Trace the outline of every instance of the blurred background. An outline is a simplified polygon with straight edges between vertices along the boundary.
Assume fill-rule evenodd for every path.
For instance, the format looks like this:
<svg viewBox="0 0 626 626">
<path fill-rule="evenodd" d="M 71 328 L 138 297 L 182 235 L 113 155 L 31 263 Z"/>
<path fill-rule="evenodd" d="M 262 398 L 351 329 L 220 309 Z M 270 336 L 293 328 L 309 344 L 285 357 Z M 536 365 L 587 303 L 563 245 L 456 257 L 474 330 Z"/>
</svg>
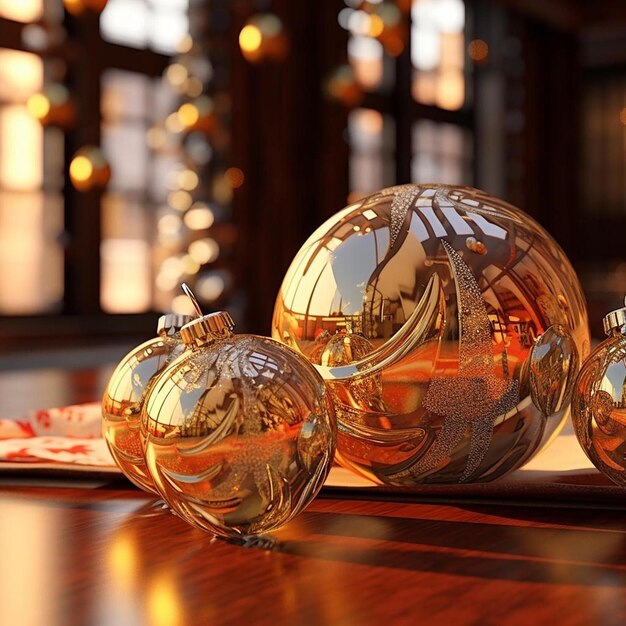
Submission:
<svg viewBox="0 0 626 626">
<path fill-rule="evenodd" d="M 62 348 L 115 350 L 153 335 L 159 311 L 187 312 L 189 304 L 179 291 L 181 280 L 190 283 L 207 312 L 226 307 L 243 330 L 268 334 L 275 295 L 292 257 L 316 227 L 349 202 L 382 187 L 405 182 L 440 182 L 478 186 L 526 210 L 547 228 L 566 251 L 579 274 L 588 299 L 594 336 L 600 337 L 602 315 L 622 304 L 626 287 L 626 3 L 620 0 L 329 0 L 314 2 L 267 0 L 0 0 L 0 366 L 16 365 L 25 351 L 41 360 Z"/>
</svg>

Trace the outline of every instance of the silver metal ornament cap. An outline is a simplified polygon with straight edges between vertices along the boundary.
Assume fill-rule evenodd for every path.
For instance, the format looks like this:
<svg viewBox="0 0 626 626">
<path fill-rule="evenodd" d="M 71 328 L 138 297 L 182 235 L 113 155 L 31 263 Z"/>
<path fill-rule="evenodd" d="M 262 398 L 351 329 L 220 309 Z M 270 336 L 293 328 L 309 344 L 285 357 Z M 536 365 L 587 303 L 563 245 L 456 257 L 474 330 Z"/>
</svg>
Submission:
<svg viewBox="0 0 626 626">
<path fill-rule="evenodd" d="M 181 330 L 182 327 L 192 321 L 194 318 L 193 316 L 176 314 L 171 313 L 160 316 L 157 323 L 157 332 L 159 336 L 170 336 Z"/>
<path fill-rule="evenodd" d="M 610 335 L 616 330 L 618 330 L 624 334 L 626 334 L 626 305 L 625 307 L 612 311 L 603 318 L 603 325 L 605 334 Z M 625 299 L 625 305 L 626 303 L 626 297 Z"/>
<path fill-rule="evenodd" d="M 214 340 L 224 338 L 230 336 L 235 325 L 229 313 L 225 311 L 221 311 L 212 313 L 193 320 L 182 327 L 181 332 L 181 338 L 186 345 L 194 345 L 199 346 L 210 342 Z"/>
</svg>

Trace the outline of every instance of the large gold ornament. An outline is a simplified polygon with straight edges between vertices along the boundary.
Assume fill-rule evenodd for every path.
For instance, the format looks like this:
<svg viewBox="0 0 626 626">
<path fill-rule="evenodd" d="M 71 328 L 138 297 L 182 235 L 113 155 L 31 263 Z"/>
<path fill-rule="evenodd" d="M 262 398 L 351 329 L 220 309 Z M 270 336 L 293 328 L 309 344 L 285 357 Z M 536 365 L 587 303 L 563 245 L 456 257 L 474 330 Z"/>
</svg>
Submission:
<svg viewBox="0 0 626 626">
<path fill-rule="evenodd" d="M 149 393 L 144 407 L 142 429 L 146 438 L 146 459 L 149 471 L 160 493 L 176 513 L 191 524 L 220 536 L 237 537 L 262 533 L 283 525 L 310 503 L 322 486 L 332 462 L 335 447 L 336 429 L 333 412 L 323 380 L 312 365 L 298 353 L 271 339 L 252 335 L 232 335 L 232 321 L 227 313 L 220 312 L 197 319 L 184 327 L 180 333 L 189 349 L 163 372 Z"/>
<path fill-rule="evenodd" d="M 126 477 L 142 489 L 149 492 L 158 493 L 146 468 L 140 429 L 141 423 L 141 411 L 148 390 L 157 375 L 185 349 L 180 336 L 180 328 L 192 319 L 188 316 L 169 314 L 160 317 L 157 328 L 158 336 L 143 343 L 132 350 L 120 361 L 113 373 L 104 392 L 102 402 L 103 426 L 103 436 L 114 460 Z"/>
<path fill-rule="evenodd" d="M 379 483 L 398 485 L 492 480 L 524 464 L 556 435 L 566 418 L 579 361 L 590 349 L 585 301 L 577 278 L 562 250 L 543 228 L 520 210 L 477 189 L 437 185 L 403 185 L 383 190 L 347 207 L 325 223 L 305 243 L 288 270 L 276 301 L 271 335 L 305 354 L 328 380 L 338 421 L 337 461 Z M 337 356 L 338 345 L 345 348 L 344 358 Z M 364 355 L 363 342 L 370 344 Z"/>
<path fill-rule="evenodd" d="M 604 326 L 608 338 L 598 346 L 584 363 L 576 382 L 576 386 L 572 403 L 572 419 L 577 437 L 586 454 L 598 469 L 618 485 L 626 486 L 626 308 L 622 308 L 608 314 L 604 319 Z"/>
</svg>

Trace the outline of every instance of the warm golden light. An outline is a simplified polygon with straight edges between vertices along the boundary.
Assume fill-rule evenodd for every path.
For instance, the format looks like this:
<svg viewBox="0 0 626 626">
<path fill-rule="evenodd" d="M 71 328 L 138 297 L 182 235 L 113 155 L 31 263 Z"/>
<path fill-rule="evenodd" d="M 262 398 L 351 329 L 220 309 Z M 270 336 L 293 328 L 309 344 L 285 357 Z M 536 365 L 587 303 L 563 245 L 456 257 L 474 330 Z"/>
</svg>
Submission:
<svg viewBox="0 0 626 626">
<path fill-rule="evenodd" d="M 168 131 L 174 133 L 178 133 L 180 132 L 185 128 L 178 114 L 178 112 L 174 112 L 167 116 L 165 123 L 165 127 Z"/>
<path fill-rule="evenodd" d="M 464 66 L 464 43 L 463 32 L 457 33 L 442 33 L 440 36 L 440 48 L 439 71 L 444 72 L 451 69 L 462 69 Z"/>
<path fill-rule="evenodd" d="M 193 306 L 189 298 L 185 295 L 181 294 L 173 298 L 171 304 L 171 308 L 172 312 L 177 314 L 184 315 L 197 315 Z M 173 622 L 168 621 L 158 622 L 154 622 L 160 624 L 169 625 Z"/>
<path fill-rule="evenodd" d="M 136 545 L 131 535 L 127 532 L 116 535 L 113 540 L 109 545 L 107 556 L 108 564 L 116 580 L 124 587 L 133 585 L 138 569 L 138 563 Z"/>
<path fill-rule="evenodd" d="M 215 219 L 212 211 L 205 205 L 198 204 L 193 206 L 190 210 L 186 212 L 183 219 L 186 227 L 192 230 L 202 230 L 210 228 L 213 224 Z"/>
<path fill-rule="evenodd" d="M 384 50 L 382 44 L 378 41 L 370 37 L 353 37 L 348 44 L 348 58 L 356 79 L 360 85 L 366 89 L 372 90 L 378 88 L 382 81 L 383 77 L 383 66 Z"/>
<path fill-rule="evenodd" d="M 181 212 L 185 211 L 190 208 L 192 203 L 192 199 L 191 195 L 187 192 L 183 190 L 175 191 L 169 193 L 167 198 L 169 206 Z"/>
<path fill-rule="evenodd" d="M 219 246 L 216 241 L 210 238 L 206 238 L 204 239 L 196 240 L 189 245 L 188 252 L 193 259 L 200 264 L 206 264 L 215 261 L 219 255 Z"/>
<path fill-rule="evenodd" d="M 162 149 L 166 145 L 167 141 L 167 137 L 165 132 L 162 128 L 156 127 L 151 127 L 147 132 L 146 137 L 148 146 L 153 150 L 157 150 Z"/>
<path fill-rule="evenodd" d="M 327 83 L 327 92 L 330 97 L 349 107 L 357 106 L 363 98 L 363 91 L 357 80 L 353 69 L 348 65 L 341 65 L 334 70 Z"/>
<path fill-rule="evenodd" d="M 0 74 L 0 100 L 7 102 L 18 103 L 22 104 L 32 95 L 41 89 L 43 82 L 43 65 L 40 57 L 34 54 L 25 52 L 5 49 L 0 49 L 0 66 L 2 70 Z"/>
<path fill-rule="evenodd" d="M 227 180 L 222 176 L 217 175 L 213 180 L 212 187 L 212 193 L 214 198 L 218 203 L 227 204 L 232 201 L 233 193 L 233 189 Z"/>
<path fill-rule="evenodd" d="M 224 178 L 227 182 L 233 189 L 240 188 L 243 184 L 245 180 L 245 176 L 243 172 L 240 168 L 235 167 L 231 167 L 224 171 Z"/>
<path fill-rule="evenodd" d="M 178 117 L 180 121 L 183 126 L 188 128 L 194 126 L 198 122 L 200 115 L 198 108 L 194 105 L 190 103 L 184 103 L 178 110 Z"/>
<path fill-rule="evenodd" d="M 626 107 L 622 109 L 622 110 L 620 113 L 620 120 L 623 125 L 626 125 Z"/>
<path fill-rule="evenodd" d="M 155 280 L 155 285 L 158 290 L 163 292 L 167 292 L 172 290 L 178 287 L 179 283 L 178 279 L 168 275 L 162 273 L 158 273 Z"/>
<path fill-rule="evenodd" d="M 67 11 L 73 14 L 79 14 L 84 8 L 84 3 L 80 0 L 63 0 L 63 3 Z"/>
<path fill-rule="evenodd" d="M 260 13 L 252 16 L 239 33 L 239 45 L 243 56 L 250 62 L 257 62 L 267 60 L 283 60 L 288 50 L 288 39 L 284 31 L 281 20 L 274 14 L 268 13 Z"/>
<path fill-rule="evenodd" d="M 147 241 L 140 239 L 105 239 L 101 245 L 101 286 L 100 301 L 103 310 L 110 313 L 137 313 L 149 310 L 151 306 L 151 251 Z"/>
<path fill-rule="evenodd" d="M 202 130 L 210 134 L 215 129 L 218 119 L 216 114 L 213 99 L 206 95 L 202 95 L 192 101 L 181 105 L 177 112 L 177 116 L 180 123 L 184 129 Z M 214 135 L 214 142 L 217 140 Z"/>
<path fill-rule="evenodd" d="M 161 265 L 160 274 L 165 277 L 171 278 L 177 281 L 184 273 L 184 265 L 181 258 L 177 256 L 173 256 L 165 259 Z"/>
<path fill-rule="evenodd" d="M 436 104 L 444 109 L 451 110 L 455 110 L 459 109 L 463 106 L 465 95 L 465 84 L 463 72 L 457 69 L 453 69 L 440 73 L 437 85 L 436 100 Z"/>
<path fill-rule="evenodd" d="M 30 113 L 36 118 L 43 121 L 49 113 L 51 106 L 47 97 L 44 94 L 38 93 L 30 97 L 27 103 L 27 107 Z"/>
<path fill-rule="evenodd" d="M 101 13 L 104 9 L 107 3 L 107 0 L 63 0 L 64 8 L 70 13 L 74 15 L 81 15 L 83 12 L 88 10 L 97 13 Z"/>
<path fill-rule="evenodd" d="M 199 178 L 197 174 L 191 170 L 187 169 L 182 171 L 178 174 L 177 181 L 180 188 L 184 190 L 190 191 L 194 189 L 198 186 L 199 182 Z"/>
<path fill-rule="evenodd" d="M 0 0 L 0 15 L 6 18 L 22 22 L 30 22 L 36 20 L 41 17 L 43 8 L 43 0 Z"/>
<path fill-rule="evenodd" d="M 165 77 L 171 85 L 176 86 L 182 86 L 189 76 L 186 67 L 179 63 L 174 63 L 169 65 L 165 71 Z"/>
<path fill-rule="evenodd" d="M 385 28 L 385 24 L 383 20 L 380 16 L 376 15 L 371 15 L 369 23 L 368 35 L 372 37 L 376 37 L 380 36 L 383 32 Z"/>
<path fill-rule="evenodd" d="M 50 571 L 54 571 L 64 556 L 63 543 L 57 540 L 60 518 L 55 511 L 50 516 L 42 515 L 37 503 L 24 498 L 16 498 L 11 503 L 10 512 L 0 516 L 0 577 L 3 581 L 0 587 L 0 617 L 3 625 L 34 625 L 42 622 L 42 616 L 48 616 L 43 621 L 54 620 L 53 615 L 58 614 L 60 598 L 64 587 L 61 577 L 46 575 Z M 52 384 L 61 384 L 65 383 L 64 372 L 53 372 Z M 38 601 L 26 601 L 20 590 L 28 589 Z"/>
<path fill-rule="evenodd" d="M 0 313 L 8 315 L 38 314 L 59 303 L 63 293 L 63 252 L 57 237 L 63 230 L 63 207 L 61 199 L 45 202 L 42 193 L 18 191 L 13 192 L 1 191 L 0 196 L 0 267 L 5 268 L 0 274 Z"/>
<path fill-rule="evenodd" d="M 193 40 L 191 35 L 187 34 L 182 38 L 177 47 L 178 51 L 182 54 L 188 53 L 192 49 L 193 45 Z"/>
<path fill-rule="evenodd" d="M 186 254 L 188 255 L 183 256 L 182 261 L 185 273 L 188 275 L 192 275 L 197 273 L 200 269 L 200 265 L 198 261 L 191 256 L 192 255 Z"/>
<path fill-rule="evenodd" d="M 489 48 L 487 43 L 483 40 L 479 39 L 476 39 L 471 41 L 468 45 L 468 54 L 471 59 L 476 62 L 481 62 L 487 59 L 489 52 Z"/>
<path fill-rule="evenodd" d="M 437 74 L 432 71 L 419 71 L 414 73 L 414 75 L 411 87 L 412 97 L 418 102 L 425 104 L 434 104 L 436 99 L 437 85 Z"/>
<path fill-rule="evenodd" d="M 0 185 L 6 189 L 24 191 L 37 189 L 41 186 L 43 177 L 43 132 L 41 126 L 30 114 L 25 106 L 11 105 L 0 108 Z"/>
<path fill-rule="evenodd" d="M 379 135 L 383 130 L 383 117 L 381 113 L 372 109 L 360 109 L 358 112 L 357 122 L 359 126 L 359 130 L 363 133 L 371 135 Z"/>
<path fill-rule="evenodd" d="M 203 300 L 210 302 L 215 300 L 221 296 L 226 286 L 224 279 L 220 274 L 210 274 L 198 279 L 196 286 L 196 294 Z"/>
<path fill-rule="evenodd" d="M 74 119 L 74 107 L 68 90 L 63 84 L 57 83 L 49 83 L 39 92 L 31 96 L 27 102 L 27 107 L 30 113 L 43 125 L 57 125 L 63 127 L 68 127 Z"/>
<path fill-rule="evenodd" d="M 88 181 L 92 175 L 94 169 L 90 160 L 85 156 L 80 155 L 74 158 L 71 163 L 69 170 L 72 180 L 80 183 Z"/>
<path fill-rule="evenodd" d="M 183 90 L 188 96 L 192 97 L 196 97 L 200 95 L 203 90 L 203 86 L 202 82 L 198 79 L 194 77 L 190 77 L 184 81 Z"/>
<path fill-rule="evenodd" d="M 80 191 L 87 191 L 95 187 L 104 188 L 109 181 L 111 176 L 111 169 L 100 149 L 94 146 L 85 146 L 78 151 L 73 157 L 70 163 L 69 170 L 70 178 L 75 188 Z"/>
<path fill-rule="evenodd" d="M 256 52 L 261 46 L 263 38 L 261 31 L 256 25 L 250 24 L 244 26 L 239 35 L 239 43 L 241 50 L 245 53 Z"/>
<path fill-rule="evenodd" d="M 167 235 L 176 235 L 180 230 L 182 225 L 182 221 L 179 215 L 173 214 L 166 214 L 159 218 L 157 224 L 158 232 Z"/>
</svg>

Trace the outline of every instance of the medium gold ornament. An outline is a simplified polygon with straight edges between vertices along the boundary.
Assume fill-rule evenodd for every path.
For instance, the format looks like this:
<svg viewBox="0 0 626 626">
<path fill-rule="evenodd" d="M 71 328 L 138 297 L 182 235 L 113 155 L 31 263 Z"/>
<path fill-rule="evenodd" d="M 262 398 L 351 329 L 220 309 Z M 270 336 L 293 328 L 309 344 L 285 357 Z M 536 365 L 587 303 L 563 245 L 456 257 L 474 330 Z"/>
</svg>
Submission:
<svg viewBox="0 0 626 626">
<path fill-rule="evenodd" d="M 584 364 L 577 379 L 572 404 L 572 419 L 578 440 L 588 457 L 600 471 L 618 485 L 626 486 L 626 307 L 611 312 L 604 319 L 604 328 L 608 338 L 596 347 Z"/>
<path fill-rule="evenodd" d="M 400 486 L 492 480 L 523 465 L 556 435 L 566 419 L 579 360 L 589 352 L 589 339 L 586 308 L 579 282 L 563 251 L 543 228 L 517 208 L 474 188 L 439 185 L 403 185 L 383 190 L 345 208 L 319 228 L 302 247 L 289 268 L 276 301 L 271 336 L 306 354 L 328 381 L 338 421 L 337 461 L 377 482 Z M 370 343 L 369 355 L 353 354 L 352 363 L 324 363 L 324 356 L 336 353 L 336 344 L 356 341 Z M 345 321 L 357 319 L 359 328 L 348 330 Z"/>
<path fill-rule="evenodd" d="M 102 402 L 103 426 L 103 436 L 116 463 L 126 477 L 142 489 L 149 492 L 157 493 L 146 467 L 140 430 L 141 420 L 141 410 L 148 390 L 157 375 L 177 356 L 185 349 L 180 336 L 180 328 L 194 318 L 188 316 L 170 314 L 160 317 L 158 324 L 158 336 L 143 343 L 129 352 L 119 363 L 113 373 L 104 392 Z"/>
<path fill-rule="evenodd" d="M 224 537 L 242 537 L 266 532 L 281 526 L 302 510 L 318 494 L 330 467 L 335 449 L 336 425 L 323 380 L 310 363 L 296 352 L 272 339 L 251 335 L 232 335 L 233 322 L 226 312 L 218 312 L 198 319 L 183 327 L 181 335 L 189 349 L 163 372 L 150 392 L 144 407 L 142 427 L 146 441 L 146 459 L 150 473 L 159 492 L 177 514 L 194 526 Z"/>
</svg>

